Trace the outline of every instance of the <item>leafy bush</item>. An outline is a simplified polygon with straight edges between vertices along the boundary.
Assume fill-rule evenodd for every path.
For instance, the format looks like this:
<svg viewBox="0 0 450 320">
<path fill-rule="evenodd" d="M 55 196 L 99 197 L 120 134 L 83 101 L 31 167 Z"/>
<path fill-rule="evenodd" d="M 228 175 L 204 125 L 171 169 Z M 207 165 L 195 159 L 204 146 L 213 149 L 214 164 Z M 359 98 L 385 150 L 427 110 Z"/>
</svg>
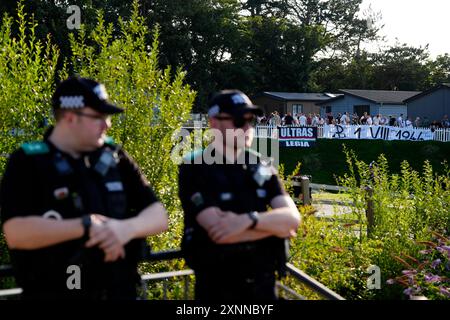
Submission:
<svg viewBox="0 0 450 320">
<path fill-rule="evenodd" d="M 20 33 L 17 39 L 11 37 L 12 19 L 5 16 L 0 31 L 0 101 L 0 121 L 1 125 L 0 140 L 0 176 L 3 171 L 7 155 L 25 141 L 41 139 L 46 126 L 40 124 L 44 118 L 50 119 L 50 101 L 57 79 L 62 80 L 74 73 L 84 77 L 93 78 L 105 84 L 112 101 L 125 109 L 124 114 L 113 119 L 113 125 L 109 133 L 136 161 L 170 214 L 170 224 L 168 232 L 149 239 L 154 250 L 158 250 L 179 247 L 182 231 L 182 213 L 177 194 L 177 166 L 170 159 L 170 153 L 173 147 L 172 135 L 188 119 L 195 95 L 184 82 L 185 73 L 178 70 L 174 72 L 169 68 L 162 70 L 158 69 L 158 31 L 156 27 L 151 35 L 142 17 L 138 16 L 138 2 L 134 1 L 132 16 L 128 22 L 120 19 L 121 36 L 112 37 L 112 26 L 104 24 L 102 13 L 98 12 L 98 23 L 94 30 L 89 31 L 84 27 L 69 36 L 73 55 L 61 62 L 62 68 L 57 73 L 58 50 L 48 39 L 45 45 L 34 39 L 35 23 L 23 14 L 23 3 L 19 2 L 17 23 Z M 157 271 L 183 267 L 181 260 L 154 266 L 146 263 L 142 267 L 142 271 Z M 6 247 L 0 238 L 0 263 L 7 262 Z M 152 38 L 151 46 L 147 46 L 148 38 Z"/>
<path fill-rule="evenodd" d="M 344 216 L 336 216 L 329 220 L 321 220 L 309 215 L 303 215 L 303 223 L 297 238 L 292 241 L 292 263 L 348 299 L 397 299 L 404 298 L 401 288 L 397 286 L 384 286 L 385 281 L 401 273 L 404 268 L 402 254 L 419 260 L 421 247 L 418 243 L 431 240 L 436 232 L 447 233 L 450 227 L 450 213 L 448 209 L 450 202 L 450 172 L 444 163 L 444 174 L 436 175 L 429 163 L 425 161 L 422 174 L 411 169 L 407 162 L 402 163 L 401 174 L 390 174 L 387 159 L 381 154 L 376 163 L 368 164 L 358 160 L 352 151 L 344 150 L 347 156 L 348 173 L 337 179 L 338 184 L 347 188 L 351 199 L 348 204 L 353 212 Z M 381 271 L 382 285 L 380 290 L 369 290 L 367 283 L 369 274 L 367 270 L 372 266 L 378 266 Z M 373 207 L 374 221 L 369 223 L 366 215 L 369 202 Z M 433 294 L 431 298 L 442 297 Z"/>
<path fill-rule="evenodd" d="M 81 29 L 77 36 L 71 34 L 70 39 L 72 51 L 71 64 L 78 75 L 97 79 L 105 84 L 113 101 L 125 109 L 123 116 L 115 118 L 109 133 L 137 162 L 171 216 L 171 231 L 156 237 L 152 243 L 156 249 L 176 247 L 180 240 L 181 230 L 181 212 L 177 194 L 177 166 L 171 161 L 170 156 L 173 146 L 172 136 L 182 125 L 188 119 L 195 95 L 183 82 L 185 74 L 179 70 L 172 75 L 170 67 L 163 71 L 158 69 L 158 28 L 153 31 L 153 42 L 151 47 L 146 46 L 146 38 L 150 35 L 143 17 L 139 17 L 137 0 L 135 1 L 132 16 L 128 22 L 119 19 L 122 37 L 112 39 L 112 25 L 104 26 L 102 14 L 98 13 L 98 25 L 87 37 L 85 28 Z M 66 67 L 60 74 L 67 75 Z"/>
<path fill-rule="evenodd" d="M 417 244 L 426 246 L 426 249 L 419 251 L 421 256 L 417 259 L 403 254 L 402 258 L 396 257 L 407 269 L 402 271 L 402 275 L 387 281 L 388 284 L 399 284 L 406 289 L 402 292 L 409 297 L 425 295 L 428 299 L 445 299 L 450 300 L 450 238 L 444 236 L 434 232 L 434 241 L 420 242 Z"/>
<path fill-rule="evenodd" d="M 36 25 L 32 17 L 29 19 L 24 12 L 21 0 L 18 5 L 17 25 L 13 25 L 13 19 L 5 14 L 0 29 L 0 156 L 0 173 L 3 172 L 8 154 L 24 141 L 36 139 L 42 135 L 44 128 L 44 120 L 50 117 L 50 111 L 49 104 L 54 85 L 56 68 L 59 55 L 58 49 L 48 41 L 44 44 L 35 38 L 34 33 Z M 18 37 L 14 38 L 11 31 L 13 27 L 17 27 L 19 31 Z"/>
<path fill-rule="evenodd" d="M 35 38 L 35 29 L 36 25 L 32 17 L 28 19 L 24 11 L 22 2 L 18 2 L 17 21 L 15 26 L 12 18 L 6 15 L 3 17 L 0 29 L 0 153 L 0 178 L 4 170 L 8 155 L 24 141 L 37 139 L 42 135 L 44 128 L 44 119 L 49 118 L 50 112 L 49 103 L 53 88 L 59 51 L 50 41 L 44 44 Z M 0 231 L 0 264 L 10 263 L 5 240 Z M 1 279 L 0 287 L 8 287 L 12 285 L 10 279 Z M 18 37 L 14 38 L 11 31 L 14 26 L 18 29 Z"/>
</svg>

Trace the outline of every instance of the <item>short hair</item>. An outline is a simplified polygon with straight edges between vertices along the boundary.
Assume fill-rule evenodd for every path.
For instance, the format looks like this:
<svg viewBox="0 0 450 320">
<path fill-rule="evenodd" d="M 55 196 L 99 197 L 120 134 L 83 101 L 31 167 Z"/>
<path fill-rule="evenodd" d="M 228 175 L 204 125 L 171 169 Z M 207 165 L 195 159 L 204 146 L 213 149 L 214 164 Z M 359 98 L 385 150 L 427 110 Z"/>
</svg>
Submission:
<svg viewBox="0 0 450 320">
<path fill-rule="evenodd" d="M 68 110 L 60 109 L 54 109 L 53 112 L 54 117 L 56 122 L 59 122 L 64 116 L 67 112 L 69 112 Z"/>
</svg>

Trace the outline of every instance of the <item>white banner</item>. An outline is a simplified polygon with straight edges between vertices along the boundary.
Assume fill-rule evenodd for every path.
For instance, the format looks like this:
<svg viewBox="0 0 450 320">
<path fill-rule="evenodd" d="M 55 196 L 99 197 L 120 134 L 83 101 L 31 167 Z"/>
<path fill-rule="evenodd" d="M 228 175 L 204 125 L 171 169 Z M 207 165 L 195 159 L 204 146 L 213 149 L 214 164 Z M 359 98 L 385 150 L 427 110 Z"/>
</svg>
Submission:
<svg viewBox="0 0 450 320">
<path fill-rule="evenodd" d="M 325 125 L 323 128 L 323 139 L 366 139 L 393 140 L 416 141 L 422 141 L 433 140 L 434 136 L 430 129 L 403 128 L 387 126 L 368 126 L 346 125 Z"/>
</svg>

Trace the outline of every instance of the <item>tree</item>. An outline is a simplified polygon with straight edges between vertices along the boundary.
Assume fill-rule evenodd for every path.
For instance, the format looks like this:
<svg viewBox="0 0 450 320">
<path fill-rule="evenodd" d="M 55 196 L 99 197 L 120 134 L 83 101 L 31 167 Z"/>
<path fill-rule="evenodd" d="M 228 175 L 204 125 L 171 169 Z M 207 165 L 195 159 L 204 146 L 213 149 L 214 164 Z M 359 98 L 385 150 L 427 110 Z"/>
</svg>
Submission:
<svg viewBox="0 0 450 320">
<path fill-rule="evenodd" d="M 438 85 L 444 83 L 450 83 L 450 57 L 450 54 L 440 55 L 433 61 L 429 61 L 430 76 L 430 80 L 429 80 L 431 85 Z"/>
<path fill-rule="evenodd" d="M 97 27 L 87 35 L 83 27 L 77 35 L 70 34 L 72 53 L 70 61 L 76 73 L 82 76 L 97 79 L 107 87 L 112 100 L 125 109 L 124 116 L 116 118 L 110 133 L 118 143 L 124 146 L 129 154 L 136 160 L 169 212 L 176 208 L 176 199 L 177 168 L 170 158 L 173 145 L 172 136 L 188 118 L 195 95 L 184 82 L 185 73 L 178 70 L 172 74 L 170 66 L 160 71 L 158 65 L 158 28 L 153 34 L 153 46 L 147 46 L 147 39 L 150 35 L 144 19 L 138 12 L 138 2 L 134 0 L 131 18 L 127 21 L 119 19 L 122 37 L 112 37 L 113 26 L 105 24 L 102 13 L 98 14 Z M 66 69 L 62 69 L 62 78 L 66 78 L 68 73 Z"/>
<path fill-rule="evenodd" d="M 412 47 L 405 44 L 402 45 L 398 44 L 393 47 L 387 49 L 387 50 L 374 55 L 374 87 L 378 89 L 393 90 L 403 90 L 408 91 L 425 90 L 430 87 L 429 78 L 430 71 L 428 63 L 429 57 L 428 46 L 424 47 Z"/>
<path fill-rule="evenodd" d="M 231 61 L 236 66 L 242 66 L 242 70 L 251 70 L 245 74 L 244 78 L 234 80 L 250 93 L 269 90 L 276 91 L 302 91 L 307 89 L 307 79 L 309 75 L 312 60 L 311 58 L 321 46 L 320 26 L 310 27 L 296 26 L 286 19 L 271 17 L 256 16 L 247 18 L 242 24 L 242 28 L 246 31 L 236 51 L 232 52 Z"/>
<path fill-rule="evenodd" d="M 245 1 L 240 1 L 242 9 L 248 12 L 252 17 L 256 16 L 279 17 L 287 17 L 289 10 L 288 0 L 243 0 Z"/>
<path fill-rule="evenodd" d="M 186 80 L 198 93 L 195 111 L 205 110 L 209 94 L 219 89 L 238 88 L 250 94 L 265 90 L 292 91 L 309 91 L 324 87 L 336 87 L 340 79 L 325 79 L 319 72 L 328 68 L 331 62 L 344 64 L 333 68 L 348 70 L 350 83 L 346 87 L 370 85 L 370 81 L 366 74 L 367 65 L 373 61 L 361 48 L 362 42 L 375 40 L 379 29 L 376 25 L 377 15 L 369 11 L 360 18 L 359 11 L 361 0 L 172 0 L 140 0 L 140 14 L 146 17 L 149 29 L 159 24 L 160 51 L 159 62 L 162 67 L 180 67 L 187 72 Z M 70 56 L 70 48 L 66 35 L 72 32 L 65 27 L 67 1 L 46 1 L 30 0 L 37 22 L 45 22 L 46 29 L 37 29 L 37 37 L 43 40 L 48 32 L 62 50 L 62 56 Z M 82 20 L 88 32 L 96 27 L 96 8 L 102 8 L 105 24 L 113 23 L 111 34 L 114 38 L 120 36 L 120 27 L 117 22 L 117 16 L 130 17 L 131 3 L 117 0 L 74 0 L 72 4 L 79 5 L 82 10 Z M 147 36 L 147 43 L 151 43 L 151 38 Z M 335 81 L 336 85 L 324 84 Z"/>
<path fill-rule="evenodd" d="M 113 37 L 113 26 L 105 24 L 102 13 L 98 14 L 95 30 L 88 32 L 84 26 L 78 31 L 69 35 L 71 55 L 59 72 L 56 68 L 59 51 L 49 38 L 44 45 L 34 37 L 35 23 L 26 17 L 23 11 L 24 6 L 20 3 L 18 13 L 18 37 L 12 36 L 13 18 L 4 18 L 0 30 L 0 127 L 0 154 L 9 154 L 23 142 L 41 138 L 45 128 L 38 125 L 43 116 L 50 117 L 51 107 L 51 97 L 55 88 L 55 79 L 65 79 L 70 75 L 69 66 L 79 75 L 96 79 L 105 84 L 112 101 L 125 109 L 123 115 L 113 118 L 114 124 L 109 133 L 117 143 L 124 145 L 127 151 L 137 162 L 160 199 L 171 214 L 179 219 L 172 219 L 176 231 L 162 236 L 154 241 L 155 247 L 175 246 L 179 243 L 181 234 L 181 211 L 177 195 L 177 166 L 170 158 L 172 148 L 176 142 L 172 141 L 172 136 L 189 117 L 195 94 L 184 81 L 185 73 L 177 70 L 173 73 L 169 67 L 161 71 L 158 66 L 158 34 L 157 29 L 151 34 L 146 26 L 143 18 L 138 15 L 138 2 L 134 1 L 132 15 L 129 19 L 118 19 L 121 30 L 120 37 Z M 0 235 L 0 264 L 5 262 L 5 250 L 1 247 L 4 243 Z M 0 156 L 0 177 L 3 171 L 6 158 Z M 153 38 L 152 46 L 147 46 L 147 38 Z M 11 134 L 13 129 L 21 129 L 18 135 Z"/>
<path fill-rule="evenodd" d="M 49 34 L 53 43 L 56 44 L 61 52 L 61 56 L 65 57 L 70 55 L 70 44 L 68 40 L 68 34 L 77 30 L 70 30 L 67 26 L 67 20 L 72 14 L 68 10 L 69 6 L 77 5 L 80 9 L 80 18 L 87 30 L 92 30 L 95 26 L 97 22 L 97 10 L 102 10 L 106 23 L 112 23 L 114 26 L 113 33 L 115 36 L 119 35 L 120 29 L 118 23 L 119 15 L 126 20 L 130 16 L 132 3 L 127 1 L 111 0 L 48 0 L 26 0 L 26 6 L 22 9 L 26 14 L 33 17 L 36 23 L 35 34 L 37 39 L 45 42 Z M 17 16 L 17 4 L 21 1 L 15 0 L 2 0 L 0 3 L 0 16 L 7 12 L 11 16 Z M 18 35 L 18 30 L 13 27 L 12 34 L 14 36 Z M 60 68 L 61 64 L 57 66 Z"/>
<path fill-rule="evenodd" d="M 164 66 L 178 66 L 187 71 L 187 80 L 198 93 L 197 109 L 205 108 L 208 94 L 222 88 L 222 84 L 217 80 L 222 78 L 221 73 L 229 58 L 231 49 L 239 38 L 239 6 L 237 0 L 194 0 L 190 1 L 180 0 L 167 1 L 163 0 L 142 0 L 141 14 L 148 17 L 148 26 L 160 25 L 160 63 Z"/>
<path fill-rule="evenodd" d="M 35 22 L 30 19 L 24 11 L 24 5 L 19 1 L 16 13 L 16 23 L 13 22 L 13 17 L 4 14 L 0 28 L 0 156 L 0 177 L 2 176 L 6 163 L 8 155 L 23 142 L 29 140 L 34 140 L 41 136 L 43 132 L 42 120 L 50 115 L 49 105 L 53 87 L 59 53 L 58 49 L 49 41 L 44 43 L 35 37 Z M 0 265 L 10 262 L 5 240 L 0 231 Z M 11 286 L 12 284 L 0 278 L 0 285 Z M 15 27 L 17 31 L 15 36 L 12 31 Z"/>
</svg>

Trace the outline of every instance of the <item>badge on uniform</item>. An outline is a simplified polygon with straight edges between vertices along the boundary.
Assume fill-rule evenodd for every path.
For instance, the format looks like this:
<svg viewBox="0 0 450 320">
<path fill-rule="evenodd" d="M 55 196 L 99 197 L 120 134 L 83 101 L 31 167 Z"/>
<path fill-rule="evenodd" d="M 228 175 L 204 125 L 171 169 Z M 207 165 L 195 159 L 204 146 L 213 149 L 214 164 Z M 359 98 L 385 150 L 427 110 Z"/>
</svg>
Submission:
<svg viewBox="0 0 450 320">
<path fill-rule="evenodd" d="M 253 176 L 254 179 L 259 186 L 261 186 L 272 177 L 272 171 L 270 167 L 269 166 L 259 165 L 257 170 Z"/>
<path fill-rule="evenodd" d="M 100 157 L 94 168 L 97 172 L 103 176 L 105 176 L 108 171 L 110 167 L 112 167 L 116 165 L 116 159 L 114 155 L 111 151 L 105 150 Z"/>
<path fill-rule="evenodd" d="M 199 192 L 198 192 L 193 195 L 192 194 L 191 200 L 194 205 L 198 207 L 204 204 L 204 200 L 202 194 Z"/>
<path fill-rule="evenodd" d="M 68 197 L 69 193 L 69 189 L 67 187 L 63 187 L 61 188 L 55 189 L 53 193 L 54 197 L 58 200 L 62 200 Z"/>
<path fill-rule="evenodd" d="M 233 196 L 233 194 L 228 192 L 224 192 L 226 193 L 221 193 L 220 196 L 221 201 L 228 201 L 232 200 Z"/>
<path fill-rule="evenodd" d="M 267 191 L 264 189 L 258 189 L 256 190 L 258 198 L 266 198 L 267 194 Z"/>
<path fill-rule="evenodd" d="M 114 192 L 123 191 L 123 185 L 121 181 L 117 181 L 115 182 L 107 182 L 105 185 L 108 191 L 110 192 Z"/>
</svg>

